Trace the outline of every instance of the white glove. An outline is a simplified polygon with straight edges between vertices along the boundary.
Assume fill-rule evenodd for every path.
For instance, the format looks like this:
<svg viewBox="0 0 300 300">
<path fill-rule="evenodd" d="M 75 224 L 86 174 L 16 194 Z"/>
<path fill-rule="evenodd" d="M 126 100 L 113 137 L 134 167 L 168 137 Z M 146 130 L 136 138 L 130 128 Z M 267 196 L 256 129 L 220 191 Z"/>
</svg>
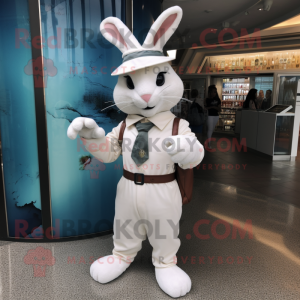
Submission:
<svg viewBox="0 0 300 300">
<path fill-rule="evenodd" d="M 97 125 L 97 124 L 93 119 L 81 117 L 77 117 L 79 118 L 75 118 L 69 126 L 67 132 L 67 136 L 72 140 L 76 139 L 77 135 L 77 134 L 81 137 L 87 139 L 97 139 L 105 137 L 105 131 Z"/>
<path fill-rule="evenodd" d="M 178 163 L 180 167 L 184 166 L 184 168 L 193 167 L 199 164 L 202 160 L 204 156 L 204 151 L 203 147 L 197 139 L 196 137 L 184 135 L 179 135 L 175 136 L 169 136 L 165 142 L 165 145 L 167 149 L 167 153 L 170 155 L 171 159 L 174 163 Z M 187 166 L 190 164 L 192 166 Z"/>
</svg>

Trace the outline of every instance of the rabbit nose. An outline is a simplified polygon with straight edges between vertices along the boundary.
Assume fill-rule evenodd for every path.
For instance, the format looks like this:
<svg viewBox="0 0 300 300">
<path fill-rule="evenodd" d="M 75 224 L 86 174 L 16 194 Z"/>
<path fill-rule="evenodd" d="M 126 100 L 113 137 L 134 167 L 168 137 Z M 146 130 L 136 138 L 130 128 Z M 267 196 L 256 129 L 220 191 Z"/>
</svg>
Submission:
<svg viewBox="0 0 300 300">
<path fill-rule="evenodd" d="M 152 95 L 153 94 L 145 94 L 140 97 L 144 100 L 144 101 L 148 103 Z"/>
</svg>

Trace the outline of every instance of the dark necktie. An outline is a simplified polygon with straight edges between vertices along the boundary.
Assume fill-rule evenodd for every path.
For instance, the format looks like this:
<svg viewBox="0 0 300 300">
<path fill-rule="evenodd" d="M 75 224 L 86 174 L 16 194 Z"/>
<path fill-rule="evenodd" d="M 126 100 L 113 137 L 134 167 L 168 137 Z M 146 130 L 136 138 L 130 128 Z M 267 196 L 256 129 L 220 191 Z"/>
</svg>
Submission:
<svg viewBox="0 0 300 300">
<path fill-rule="evenodd" d="M 142 164 L 149 159 L 148 140 L 148 132 L 154 125 L 153 123 L 149 122 L 143 123 L 139 122 L 135 125 L 138 131 L 138 135 L 137 136 L 133 147 L 131 156 L 136 165 L 140 165 Z"/>
</svg>

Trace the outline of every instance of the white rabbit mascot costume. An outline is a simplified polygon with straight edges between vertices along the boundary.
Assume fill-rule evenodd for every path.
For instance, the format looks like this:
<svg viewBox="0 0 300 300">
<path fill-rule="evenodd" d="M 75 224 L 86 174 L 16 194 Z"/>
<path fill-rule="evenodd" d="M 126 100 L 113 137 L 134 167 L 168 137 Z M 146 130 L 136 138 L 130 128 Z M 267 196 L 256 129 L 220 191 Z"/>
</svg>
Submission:
<svg viewBox="0 0 300 300">
<path fill-rule="evenodd" d="M 104 130 L 98 126 L 94 120 L 80 117 L 73 120 L 68 129 L 68 138 L 75 139 L 78 133 L 83 141 L 87 150 L 104 163 L 114 162 L 122 153 L 124 173 L 117 186 L 117 193 L 115 203 L 114 236 L 113 235 L 114 247 L 112 254 L 98 259 L 91 265 L 90 272 L 93 279 L 103 284 L 116 279 L 128 268 L 141 248 L 142 242 L 147 236 L 153 248 L 152 260 L 155 267 L 155 275 L 159 286 L 167 294 L 175 298 L 186 295 L 191 289 L 191 281 L 188 275 L 176 265 L 176 254 L 180 246 L 179 233 L 179 222 L 182 212 L 182 197 L 174 173 L 174 162 L 184 169 L 195 167 L 202 161 L 204 154 L 203 146 L 199 143 L 190 129 L 187 121 L 180 120 L 177 136 L 172 136 L 173 121 L 175 117 L 170 111 L 181 99 L 183 92 L 183 84 L 168 62 L 172 58 L 164 56 L 162 48 L 178 26 L 182 17 L 182 8 L 175 6 L 164 11 L 153 24 L 142 47 L 122 21 L 114 17 L 108 17 L 100 23 L 100 31 L 108 41 L 114 44 L 123 54 L 123 64 L 111 75 L 118 75 L 118 81 L 113 94 L 115 105 L 127 115 L 122 146 L 118 141 L 122 123 L 105 136 Z"/>
</svg>

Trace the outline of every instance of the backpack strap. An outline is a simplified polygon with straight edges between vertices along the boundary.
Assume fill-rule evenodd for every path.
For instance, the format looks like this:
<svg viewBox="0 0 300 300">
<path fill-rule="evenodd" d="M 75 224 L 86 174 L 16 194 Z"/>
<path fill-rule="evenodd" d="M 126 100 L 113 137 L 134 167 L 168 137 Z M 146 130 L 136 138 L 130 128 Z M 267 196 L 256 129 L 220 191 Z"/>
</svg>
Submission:
<svg viewBox="0 0 300 300">
<path fill-rule="evenodd" d="M 178 135 L 179 127 L 180 118 L 176 117 L 175 119 L 174 117 L 173 123 L 172 136 Z"/>
<path fill-rule="evenodd" d="M 124 119 L 123 122 L 122 122 L 119 134 L 119 142 L 122 142 L 123 141 L 123 137 L 126 126 L 126 122 Z"/>
</svg>

